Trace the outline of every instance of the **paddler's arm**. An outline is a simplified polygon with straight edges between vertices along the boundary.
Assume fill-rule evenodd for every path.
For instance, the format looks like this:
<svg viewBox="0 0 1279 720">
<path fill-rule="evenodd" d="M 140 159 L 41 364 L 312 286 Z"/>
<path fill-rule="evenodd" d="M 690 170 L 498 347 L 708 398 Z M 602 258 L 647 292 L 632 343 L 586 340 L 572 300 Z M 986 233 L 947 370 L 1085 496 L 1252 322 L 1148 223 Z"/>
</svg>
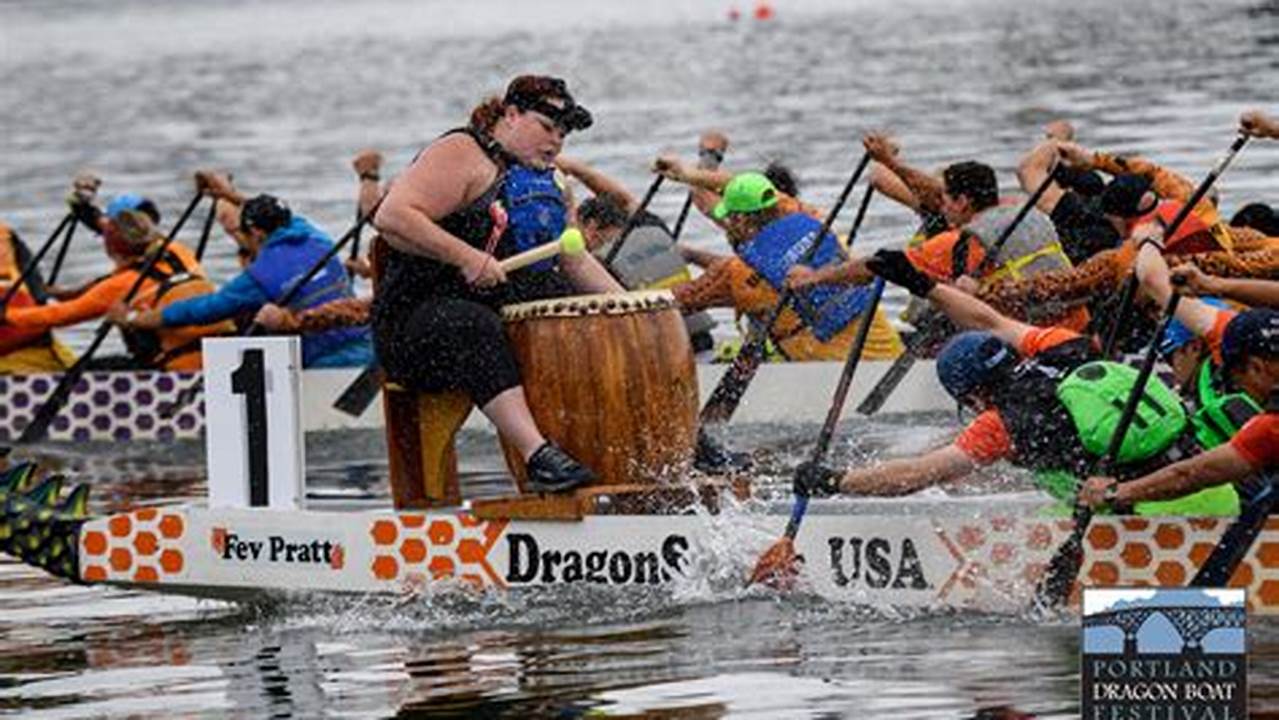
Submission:
<svg viewBox="0 0 1279 720">
<path fill-rule="evenodd" d="M 1209 487 L 1246 478 L 1254 472 L 1254 468 L 1232 443 L 1226 443 L 1200 454 L 1164 467 L 1144 477 L 1121 483 L 1110 477 L 1090 477 L 1081 489 L 1080 500 L 1094 509 L 1109 504 L 1127 508 L 1138 502 L 1165 500 L 1181 497 Z"/>
<path fill-rule="evenodd" d="M 67 326 L 104 316 L 111 305 L 124 297 L 136 276 L 130 272 L 110 276 L 97 283 L 80 295 L 69 301 L 17 308 L 7 308 L 4 317 L 5 323 L 20 328 L 38 329 Z"/>
<path fill-rule="evenodd" d="M 917 212 L 921 209 L 920 202 L 914 193 L 902 178 L 885 166 L 877 162 L 870 166 L 870 185 L 879 193 Z"/>
<path fill-rule="evenodd" d="M 1279 282 L 1249 278 L 1232 278 L 1213 276 L 1203 272 L 1191 262 L 1187 262 L 1171 270 L 1172 277 L 1182 280 L 1189 290 L 1197 294 L 1228 298 L 1251 306 L 1270 307 L 1279 307 Z"/>
<path fill-rule="evenodd" d="M 1076 167 L 1087 170 L 1095 169 L 1111 175 L 1139 175 L 1151 181 L 1151 189 L 1163 199 L 1187 200 L 1194 191 L 1195 185 L 1191 180 L 1175 172 L 1162 167 L 1142 157 L 1135 155 L 1121 155 L 1099 151 L 1090 151 L 1075 143 L 1069 142 L 1059 144 L 1062 153 Z"/>
<path fill-rule="evenodd" d="M 723 257 L 708 265 L 703 273 L 689 282 L 679 284 L 671 289 L 676 301 L 684 312 L 691 312 L 712 307 L 734 307 L 734 276 L 751 272 L 741 260 L 736 258 Z"/>
<path fill-rule="evenodd" d="M 1279 139 L 1279 119 L 1271 117 L 1257 110 L 1243 112 L 1240 118 L 1240 132 L 1259 138 Z"/>
<path fill-rule="evenodd" d="M 731 257 L 721 253 L 717 253 L 692 247 L 685 243 L 681 242 L 676 245 L 677 250 L 685 261 L 704 269 L 721 260 Z"/>
<path fill-rule="evenodd" d="M 240 228 L 240 209 L 247 198 L 235 188 L 229 175 L 206 169 L 195 171 L 194 177 L 196 190 L 213 196 L 218 199 L 215 211 L 215 217 L 227 235 L 231 237 L 242 247 L 246 246 L 247 238 Z"/>
<path fill-rule="evenodd" d="M 1145 225 L 1138 229 L 1146 234 L 1133 238 L 1139 245 L 1135 267 L 1136 276 L 1142 289 L 1160 307 L 1166 307 L 1173 291 L 1169 268 L 1162 254 L 1161 231 L 1155 225 Z M 1176 310 L 1176 318 L 1197 337 L 1203 338 L 1211 332 L 1216 324 L 1219 310 L 1195 298 L 1183 298 Z"/>
<path fill-rule="evenodd" d="M 889 461 L 876 466 L 849 470 L 839 481 L 840 492 L 855 495 L 896 496 L 911 494 L 931 486 L 947 483 L 965 477 L 978 466 L 962 449 L 952 443 L 915 458 L 906 458 Z"/>
<path fill-rule="evenodd" d="M 262 306 L 254 320 L 272 332 L 288 334 L 305 334 L 322 332 L 333 329 L 361 326 L 370 324 L 372 297 L 342 298 L 299 313 L 294 312 L 271 303 Z"/>
<path fill-rule="evenodd" d="M 595 195 L 608 195 L 614 198 L 627 215 L 631 214 L 638 208 L 638 202 L 635 196 L 626 189 L 621 183 L 581 161 L 561 155 L 555 159 L 556 166 L 565 174 L 578 180 L 584 185 Z"/>
<path fill-rule="evenodd" d="M 917 297 L 927 299 L 953 322 L 962 328 L 989 331 L 1013 347 L 1019 347 L 1026 333 L 1034 330 L 1035 326 L 1007 317 L 982 300 L 955 287 L 938 283 L 915 267 L 903 252 L 892 250 L 879 250 L 867 263 L 870 270 L 886 280 L 903 287 Z"/>
<path fill-rule="evenodd" d="M 863 146 L 871 158 L 899 177 L 916 199 L 918 204 L 916 211 L 939 212 L 944 188 L 942 181 L 930 174 L 907 164 L 901 161 L 897 145 L 885 134 L 872 133 L 863 137 Z"/>
<path fill-rule="evenodd" d="M 437 222 L 482 194 L 495 179 L 495 169 L 473 138 L 460 133 L 444 137 L 428 147 L 392 185 L 374 219 L 374 223 L 392 247 L 402 252 L 429 257 L 457 267 L 467 281 L 479 287 L 490 287 L 506 280 L 505 274 L 491 255 L 470 245 L 442 228 Z"/>
<path fill-rule="evenodd" d="M 1047 140 L 1039 144 L 1022 158 L 1017 169 L 1017 175 L 1022 189 L 1031 194 L 1042 185 L 1049 176 L 1058 158 L 1058 143 L 1054 140 Z M 1048 186 L 1036 203 L 1036 207 L 1042 212 L 1050 216 L 1063 196 L 1065 191 L 1055 182 Z"/>
<path fill-rule="evenodd" d="M 357 210 L 361 217 L 370 211 L 374 206 L 381 193 L 380 186 L 381 177 L 380 173 L 383 162 L 383 157 L 381 153 L 372 149 L 363 149 L 356 154 L 352 161 L 352 167 L 359 179 L 357 194 Z"/>
<path fill-rule="evenodd" d="M 175 302 L 163 308 L 134 312 L 119 303 L 111 308 L 110 319 L 121 326 L 147 330 L 170 327 L 211 324 L 257 310 L 271 300 L 258 284 L 248 273 L 242 272 L 216 291 Z"/>
<path fill-rule="evenodd" d="M 830 264 L 816 269 L 798 264 L 792 267 L 786 277 L 785 283 L 788 288 L 797 289 L 823 284 L 865 285 L 875 278 L 867 266 L 867 257 L 854 256 L 843 262 Z"/>
</svg>

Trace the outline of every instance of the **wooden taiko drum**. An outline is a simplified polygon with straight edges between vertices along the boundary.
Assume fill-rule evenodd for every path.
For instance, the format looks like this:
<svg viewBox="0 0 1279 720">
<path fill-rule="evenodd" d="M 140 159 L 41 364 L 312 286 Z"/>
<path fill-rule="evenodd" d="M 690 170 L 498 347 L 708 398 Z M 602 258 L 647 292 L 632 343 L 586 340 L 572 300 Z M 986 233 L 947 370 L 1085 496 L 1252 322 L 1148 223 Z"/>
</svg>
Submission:
<svg viewBox="0 0 1279 720">
<path fill-rule="evenodd" d="M 542 433 L 596 473 L 600 485 L 655 483 L 665 474 L 683 469 L 692 458 L 697 427 L 698 391 L 693 355 L 684 322 L 671 293 L 663 290 L 568 297 L 507 306 L 502 312 L 508 337 L 519 364 L 528 404 Z M 522 490 L 526 490 L 526 473 L 521 455 L 504 443 L 507 463 Z"/>
</svg>

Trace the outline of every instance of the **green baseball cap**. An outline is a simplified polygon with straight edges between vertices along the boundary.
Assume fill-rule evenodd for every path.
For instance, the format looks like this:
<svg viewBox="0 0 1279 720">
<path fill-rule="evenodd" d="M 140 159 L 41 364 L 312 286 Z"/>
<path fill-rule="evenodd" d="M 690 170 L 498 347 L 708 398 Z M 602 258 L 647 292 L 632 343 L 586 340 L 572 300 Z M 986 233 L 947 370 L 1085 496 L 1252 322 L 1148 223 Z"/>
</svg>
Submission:
<svg viewBox="0 0 1279 720">
<path fill-rule="evenodd" d="M 777 205 L 777 192 L 772 182 L 761 173 L 748 172 L 736 175 L 725 187 L 721 201 L 713 208 L 712 215 L 715 219 L 722 219 L 730 214 L 755 212 Z"/>
</svg>

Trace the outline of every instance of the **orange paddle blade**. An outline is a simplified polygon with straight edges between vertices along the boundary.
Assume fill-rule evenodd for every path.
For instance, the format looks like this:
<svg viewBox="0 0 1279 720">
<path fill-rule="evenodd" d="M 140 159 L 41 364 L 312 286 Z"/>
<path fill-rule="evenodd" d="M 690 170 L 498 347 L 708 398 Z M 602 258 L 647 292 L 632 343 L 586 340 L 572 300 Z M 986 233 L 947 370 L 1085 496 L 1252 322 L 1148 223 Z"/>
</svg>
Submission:
<svg viewBox="0 0 1279 720">
<path fill-rule="evenodd" d="M 798 576 L 800 559 L 795 551 L 793 539 L 789 537 L 784 537 L 775 543 L 761 556 L 754 569 L 747 584 L 761 583 L 777 590 L 787 591 L 793 588 Z"/>
</svg>

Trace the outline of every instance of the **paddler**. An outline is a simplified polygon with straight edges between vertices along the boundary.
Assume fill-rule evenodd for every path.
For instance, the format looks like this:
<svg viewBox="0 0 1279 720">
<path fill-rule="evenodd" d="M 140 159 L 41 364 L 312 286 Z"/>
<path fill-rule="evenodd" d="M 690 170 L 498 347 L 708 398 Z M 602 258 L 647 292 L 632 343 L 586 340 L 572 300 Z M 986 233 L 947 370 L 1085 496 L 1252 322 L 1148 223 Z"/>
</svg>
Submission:
<svg viewBox="0 0 1279 720">
<path fill-rule="evenodd" d="M 278 199 L 265 193 L 247 199 L 223 176 L 206 170 L 196 173 L 197 187 L 219 198 L 219 209 L 224 207 L 237 218 L 235 238 L 251 260 L 243 271 L 217 290 L 137 313 L 118 305 L 112 308 L 111 319 L 131 330 L 157 331 L 218 323 L 252 316 L 267 302 L 280 302 L 292 289 L 294 283 L 333 246 L 330 237 Z M 303 367 L 340 367 L 365 366 L 374 358 L 367 328 L 337 328 L 302 337 Z M 290 305 L 303 309 L 352 296 L 348 275 L 337 258 L 331 258 L 325 268 L 308 282 Z"/>
<path fill-rule="evenodd" d="M 1269 309 L 1253 309 L 1239 314 L 1226 326 L 1222 342 L 1223 366 L 1246 395 L 1261 410 L 1244 424 L 1229 440 L 1204 453 L 1161 468 L 1147 475 L 1125 481 L 1111 477 L 1091 477 L 1085 484 L 1080 496 L 1082 501 L 1095 508 L 1123 509 L 1134 505 L 1182 497 L 1233 482 L 1242 491 L 1247 481 L 1257 473 L 1279 470 L 1279 398 L 1275 395 L 1279 380 L 1279 312 Z"/>
<path fill-rule="evenodd" d="M 128 306 L 123 305 L 124 297 L 137 279 L 139 268 L 146 263 L 150 251 L 160 245 L 164 238 L 156 228 L 149 214 L 129 200 L 110 205 L 103 227 L 104 249 L 116 267 L 111 273 L 94 281 L 69 300 L 38 306 L 5 309 L 4 322 L 15 328 L 44 331 L 108 315 L 113 306 L 119 306 L 122 313 L 156 312 L 184 298 L 209 292 L 212 288 L 190 249 L 176 241 L 169 244 L 163 256 L 154 266 Z M 201 367 L 200 338 L 228 332 L 232 329 L 228 324 L 209 323 L 196 326 L 155 331 L 126 329 L 122 332 L 129 355 L 92 359 L 90 369 L 119 369 L 160 368 L 170 370 L 196 370 Z"/>
<path fill-rule="evenodd" d="M 566 491 L 593 480 L 595 474 L 544 437 L 528 409 L 518 367 L 498 312 L 503 305 L 581 292 L 606 293 L 624 290 L 588 252 L 560 258 L 548 268 L 528 268 L 506 275 L 498 260 L 557 239 L 568 224 L 568 207 L 553 164 L 568 134 L 591 127 L 592 115 L 576 102 L 562 79 L 524 74 L 510 82 L 503 97 L 491 97 L 473 110 L 469 125 L 446 133 L 432 142 L 394 182 L 374 221 L 389 245 L 374 304 L 373 324 L 378 355 L 390 381 L 419 392 L 463 391 L 495 425 L 505 440 L 516 448 L 526 462 L 530 487 L 538 491 Z"/>
<path fill-rule="evenodd" d="M 946 166 L 940 179 L 903 161 L 896 145 L 885 135 L 872 133 L 863 138 L 863 146 L 873 159 L 905 182 L 917 200 L 922 211 L 937 212 L 944 216 L 950 228 L 906 249 L 906 256 L 917 269 L 937 281 L 954 281 L 967 291 L 976 290 L 976 281 L 1005 277 L 1020 278 L 1070 268 L 1072 263 L 1063 251 L 1051 222 L 1044 214 L 1032 209 L 1007 239 L 994 262 L 985 263 L 986 255 L 1018 213 L 1018 203 L 1000 200 L 995 173 L 988 165 L 974 161 L 965 161 Z M 787 281 L 793 288 L 833 283 L 867 284 L 872 278 L 864 256 L 815 272 L 795 270 Z M 1056 322 L 1061 326 L 1077 330 L 1085 328 L 1090 317 L 1084 308 L 1074 308 Z"/>
<path fill-rule="evenodd" d="M 1138 371 L 1124 364 L 1098 361 L 1092 340 L 1063 327 L 1037 327 L 1001 315 L 990 306 L 952 286 L 942 285 L 914 267 L 902 252 L 881 250 L 867 263 L 873 272 L 930 301 L 959 327 L 969 329 L 950 339 L 939 354 L 936 367 L 942 386 L 963 406 L 980 413 L 952 443 L 922 456 L 839 473 L 808 464 L 797 474 L 796 493 L 817 494 L 903 495 L 967 477 L 979 467 L 1004 459 L 1035 472 L 1036 485 L 1064 503 L 1073 502 L 1076 486 L 1105 451 Z M 1138 415 L 1123 444 L 1118 462 L 1124 476 L 1133 477 L 1187 456 L 1195 450 L 1194 437 L 1177 394 L 1153 375 L 1147 382 Z M 1135 512 L 1148 515 L 1237 515 L 1239 499 L 1232 487 L 1220 484 L 1174 500 L 1136 504 Z"/>
<path fill-rule="evenodd" d="M 761 173 L 750 172 L 734 175 L 690 167 L 667 155 L 656 160 L 655 169 L 669 178 L 723 194 L 711 215 L 724 223 L 735 255 L 713 261 L 699 278 L 673 289 L 677 300 L 686 311 L 729 306 L 761 322 L 779 301 L 786 275 L 797 262 L 791 249 L 821 228 L 821 222 L 793 197 L 778 192 L 772 182 Z M 797 308 L 789 308 L 777 319 L 770 339 L 783 357 L 793 361 L 845 359 L 851 347 L 861 314 L 869 297 L 869 288 L 820 288 L 805 289 Z M 863 357 L 882 360 L 896 357 L 902 350 L 901 340 L 881 311 L 877 310 Z M 821 264 L 838 262 L 840 249 L 835 236 L 829 232 L 816 256 Z"/>
<path fill-rule="evenodd" d="M 689 282 L 692 277 L 684 261 L 676 251 L 674 238 L 661 218 L 646 210 L 637 217 L 635 225 L 613 262 L 611 269 L 625 287 L 632 290 L 670 288 Z M 577 223 L 585 239 L 587 249 L 601 260 L 605 259 L 626 226 L 628 219 L 639 207 L 639 200 L 616 180 L 583 162 L 561 155 L 556 160 L 557 167 L 569 177 L 578 180 L 594 194 L 577 206 Z M 716 323 L 705 311 L 685 314 L 685 322 L 695 352 L 713 349 L 713 342 L 710 332 Z"/>
<path fill-rule="evenodd" d="M 47 327 L 19 327 L 8 324 L 0 324 L 0 374 L 26 374 L 56 372 L 66 369 L 75 359 L 71 351 L 55 339 Z M 0 297 L 6 296 L 32 260 L 32 253 L 14 230 L 0 221 Z M 47 301 L 48 297 L 41 274 L 37 267 L 10 298 L 6 306 L 15 309 L 32 307 Z"/>
</svg>

